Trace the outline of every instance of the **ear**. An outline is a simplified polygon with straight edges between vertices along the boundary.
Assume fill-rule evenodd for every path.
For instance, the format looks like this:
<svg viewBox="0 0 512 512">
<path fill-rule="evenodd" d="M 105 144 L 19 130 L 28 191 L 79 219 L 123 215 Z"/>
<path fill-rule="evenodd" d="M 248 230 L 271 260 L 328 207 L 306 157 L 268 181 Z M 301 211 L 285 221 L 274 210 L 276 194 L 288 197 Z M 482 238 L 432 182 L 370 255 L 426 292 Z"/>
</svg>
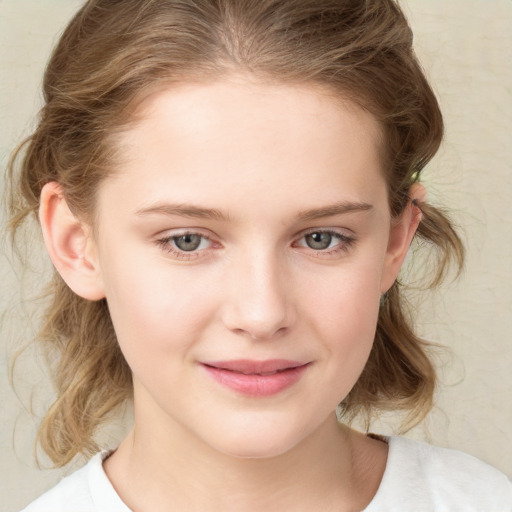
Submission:
<svg viewBox="0 0 512 512">
<path fill-rule="evenodd" d="M 98 300 L 105 297 L 94 244 L 90 228 L 74 216 L 67 204 L 61 186 L 55 182 L 49 182 L 43 188 L 40 196 L 39 219 L 47 251 L 56 269 L 67 284 L 77 295 L 89 300 Z"/>
<path fill-rule="evenodd" d="M 422 217 L 421 210 L 417 205 L 425 201 L 426 191 L 422 185 L 415 183 L 410 190 L 408 203 L 398 218 L 392 220 L 389 239 L 381 282 L 381 293 L 385 293 L 391 288 L 399 273 Z"/>
</svg>

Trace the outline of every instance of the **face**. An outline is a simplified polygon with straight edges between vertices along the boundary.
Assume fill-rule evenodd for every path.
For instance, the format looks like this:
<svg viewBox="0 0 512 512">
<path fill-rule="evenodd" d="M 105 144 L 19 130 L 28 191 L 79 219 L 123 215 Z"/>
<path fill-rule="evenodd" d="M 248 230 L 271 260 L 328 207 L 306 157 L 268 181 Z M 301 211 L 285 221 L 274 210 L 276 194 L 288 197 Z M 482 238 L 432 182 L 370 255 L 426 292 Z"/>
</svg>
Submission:
<svg viewBox="0 0 512 512">
<path fill-rule="evenodd" d="M 121 347 L 134 376 L 136 422 L 147 432 L 181 432 L 219 451 L 240 457 L 266 457 L 289 451 L 331 421 L 336 406 L 353 387 L 366 362 L 373 341 L 381 293 L 389 287 L 399 271 L 391 250 L 396 246 L 380 164 L 380 129 L 371 115 L 349 103 L 343 104 L 326 92 L 306 86 L 260 84 L 234 77 L 213 83 L 175 86 L 158 90 L 140 105 L 140 119 L 117 139 L 125 158 L 117 173 L 102 183 L 99 192 L 95 253 L 102 286 Z"/>
</svg>

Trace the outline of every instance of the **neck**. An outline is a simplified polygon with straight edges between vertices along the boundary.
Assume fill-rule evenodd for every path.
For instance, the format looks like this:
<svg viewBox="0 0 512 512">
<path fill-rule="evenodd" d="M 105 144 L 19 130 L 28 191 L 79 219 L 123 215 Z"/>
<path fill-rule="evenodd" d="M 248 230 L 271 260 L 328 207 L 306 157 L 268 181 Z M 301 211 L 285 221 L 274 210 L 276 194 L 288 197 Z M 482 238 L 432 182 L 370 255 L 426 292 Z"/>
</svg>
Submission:
<svg viewBox="0 0 512 512">
<path fill-rule="evenodd" d="M 373 458 L 369 466 L 361 463 L 361 451 L 369 454 L 367 438 L 339 424 L 333 414 L 315 433 L 285 453 L 270 458 L 237 458 L 217 451 L 178 427 L 171 432 L 146 427 L 152 423 L 138 423 L 136 414 L 135 427 L 112 457 L 105 462 L 105 470 L 121 497 L 131 509 L 137 512 L 165 510 L 253 511 L 258 510 L 344 510 L 347 503 L 346 510 L 363 509 L 375 494 L 385 465 L 385 460 L 377 476 L 366 474 L 368 467 L 374 468 Z M 379 441 L 368 440 L 373 444 Z"/>
</svg>

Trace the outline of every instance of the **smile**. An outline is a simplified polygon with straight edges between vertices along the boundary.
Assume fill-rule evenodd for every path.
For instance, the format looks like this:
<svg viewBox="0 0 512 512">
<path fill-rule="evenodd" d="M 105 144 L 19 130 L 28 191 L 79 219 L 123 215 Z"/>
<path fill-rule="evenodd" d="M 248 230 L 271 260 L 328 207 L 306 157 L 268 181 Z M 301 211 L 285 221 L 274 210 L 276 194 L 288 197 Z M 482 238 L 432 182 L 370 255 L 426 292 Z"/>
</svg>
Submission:
<svg viewBox="0 0 512 512">
<path fill-rule="evenodd" d="M 293 385 L 299 381 L 310 364 L 286 360 L 271 360 L 263 361 L 241 360 L 206 362 L 200 364 L 214 380 L 224 386 L 238 393 L 253 397 L 262 397 L 274 395 Z"/>
</svg>

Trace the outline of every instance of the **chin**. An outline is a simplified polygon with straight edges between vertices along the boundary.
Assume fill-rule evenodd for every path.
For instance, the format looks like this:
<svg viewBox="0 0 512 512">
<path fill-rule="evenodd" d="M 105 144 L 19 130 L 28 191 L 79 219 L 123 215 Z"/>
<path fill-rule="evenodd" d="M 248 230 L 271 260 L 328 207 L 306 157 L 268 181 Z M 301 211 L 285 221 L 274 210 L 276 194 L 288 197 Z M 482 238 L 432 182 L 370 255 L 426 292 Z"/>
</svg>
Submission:
<svg viewBox="0 0 512 512">
<path fill-rule="evenodd" d="M 264 459 L 277 457 L 291 450 L 303 440 L 304 436 L 297 432 L 290 432 L 283 428 L 277 425 L 268 425 L 267 428 L 260 426 L 254 426 L 254 428 L 240 430 L 239 436 L 232 429 L 226 437 L 226 431 L 223 436 L 218 435 L 212 441 L 211 446 L 227 456 L 240 459 Z"/>
</svg>

